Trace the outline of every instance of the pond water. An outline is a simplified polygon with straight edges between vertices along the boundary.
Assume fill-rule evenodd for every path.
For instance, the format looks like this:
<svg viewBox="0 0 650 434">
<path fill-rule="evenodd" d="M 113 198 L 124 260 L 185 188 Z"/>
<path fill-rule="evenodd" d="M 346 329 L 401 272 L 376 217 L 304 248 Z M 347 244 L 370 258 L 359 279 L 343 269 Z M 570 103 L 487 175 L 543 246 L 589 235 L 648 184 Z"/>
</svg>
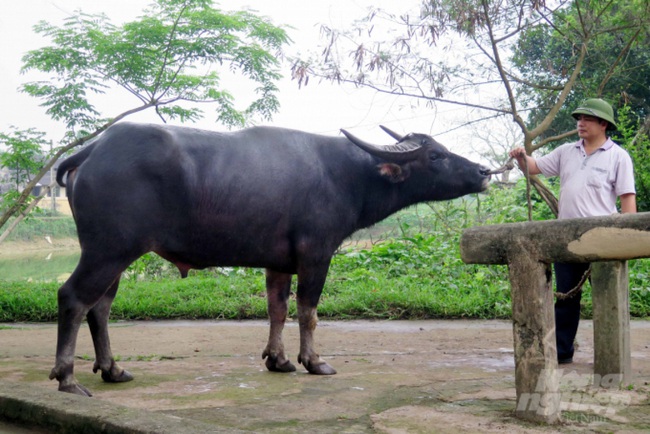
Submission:
<svg viewBox="0 0 650 434">
<path fill-rule="evenodd" d="M 19 281 L 29 280 L 30 281 L 48 281 L 65 280 L 74 269 L 79 259 L 80 252 L 65 250 L 63 251 L 39 251 L 14 257 L 0 257 L 0 279 L 4 280 Z"/>
</svg>

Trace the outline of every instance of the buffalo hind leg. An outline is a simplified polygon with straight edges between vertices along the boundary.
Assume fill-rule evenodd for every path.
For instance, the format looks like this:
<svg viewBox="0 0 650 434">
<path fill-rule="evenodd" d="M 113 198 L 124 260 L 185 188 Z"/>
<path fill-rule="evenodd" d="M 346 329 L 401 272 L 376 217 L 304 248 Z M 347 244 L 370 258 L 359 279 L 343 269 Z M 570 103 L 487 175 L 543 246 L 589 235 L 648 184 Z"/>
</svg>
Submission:
<svg viewBox="0 0 650 434">
<path fill-rule="evenodd" d="M 336 374 L 336 370 L 321 358 L 314 348 L 314 334 L 317 324 L 317 307 L 323 287 L 325 282 L 329 263 L 324 267 L 313 268 L 305 272 L 299 272 L 299 278 L 297 296 L 297 305 L 300 334 L 300 353 L 297 361 L 302 364 L 309 373 L 319 375 L 331 375 Z"/>
<path fill-rule="evenodd" d="M 288 302 L 290 291 L 292 275 L 266 270 L 267 301 L 270 324 L 269 340 L 262 356 L 266 360 L 265 364 L 268 370 L 275 372 L 292 372 L 297 369 L 289 360 L 286 356 L 282 338 L 282 334 L 288 310 Z"/>
<path fill-rule="evenodd" d="M 87 396 L 92 396 L 88 389 L 78 383 L 74 376 L 74 358 L 78 333 L 82 320 L 109 289 L 116 280 L 123 269 L 119 266 L 103 266 L 98 269 L 96 265 L 102 263 L 95 258 L 90 258 L 83 251 L 79 264 L 71 276 L 58 291 L 58 323 L 56 357 L 55 365 L 50 374 L 49 379 L 56 379 L 60 383 L 57 390 Z"/>
<path fill-rule="evenodd" d="M 55 366 L 51 371 L 49 376 L 50 380 L 57 378 L 59 383 L 58 390 L 61 391 L 86 396 L 92 396 L 89 390 L 84 387 L 77 382 L 74 377 L 74 358 L 78 333 L 81 322 L 87 311 L 83 303 L 74 301 L 73 292 L 68 280 L 58 291 L 58 321 L 57 342 L 56 359 Z"/>
<path fill-rule="evenodd" d="M 93 368 L 93 372 L 96 373 L 101 369 L 101 376 L 104 381 L 110 383 L 127 382 L 133 380 L 133 376 L 127 371 L 121 368 L 115 361 L 111 349 L 108 328 L 108 323 L 111 306 L 115 297 L 119 284 L 119 276 L 107 292 L 87 314 L 87 320 L 91 333 L 96 356 L 95 362 Z"/>
</svg>

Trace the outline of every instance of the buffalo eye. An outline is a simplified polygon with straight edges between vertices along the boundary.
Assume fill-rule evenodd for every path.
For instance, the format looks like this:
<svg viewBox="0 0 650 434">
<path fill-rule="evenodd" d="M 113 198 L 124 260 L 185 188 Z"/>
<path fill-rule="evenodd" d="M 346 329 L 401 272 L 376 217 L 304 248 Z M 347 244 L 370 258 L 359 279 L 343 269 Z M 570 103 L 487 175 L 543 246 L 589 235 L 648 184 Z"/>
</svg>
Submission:
<svg viewBox="0 0 650 434">
<path fill-rule="evenodd" d="M 429 156 L 430 161 L 436 161 L 440 159 L 442 155 L 436 152 L 431 152 Z"/>
</svg>

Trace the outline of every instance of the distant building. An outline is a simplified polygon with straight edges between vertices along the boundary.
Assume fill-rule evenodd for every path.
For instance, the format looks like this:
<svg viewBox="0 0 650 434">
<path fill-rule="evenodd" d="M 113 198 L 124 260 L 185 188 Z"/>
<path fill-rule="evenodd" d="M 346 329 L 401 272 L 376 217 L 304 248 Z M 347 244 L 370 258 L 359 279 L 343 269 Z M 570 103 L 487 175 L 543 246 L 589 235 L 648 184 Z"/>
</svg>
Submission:
<svg viewBox="0 0 650 434">
<path fill-rule="evenodd" d="M 72 215 L 65 191 L 65 188 L 56 185 L 47 195 L 46 197 L 42 198 L 37 206 L 42 209 L 55 211 L 65 215 Z M 43 177 L 32 191 L 31 196 L 40 196 L 44 188 L 47 188 L 56 177 L 56 173 L 59 163 L 57 162 L 53 168 Z M 15 188 L 14 184 L 11 180 L 11 172 L 9 168 L 0 167 L 0 194 L 3 194 L 10 190 Z"/>
<path fill-rule="evenodd" d="M 65 215 L 72 215 L 72 213 L 68 201 L 65 188 L 56 184 L 39 203 L 37 206 L 42 209 L 55 211 Z M 32 192 L 32 195 L 39 196 L 42 192 L 42 188 L 47 188 L 52 182 L 56 180 L 56 174 L 60 162 L 56 162 L 54 166 L 39 182 Z"/>
<path fill-rule="evenodd" d="M 0 194 L 3 194 L 13 188 L 13 184 L 10 180 L 10 173 L 9 169 L 0 166 Z"/>
</svg>

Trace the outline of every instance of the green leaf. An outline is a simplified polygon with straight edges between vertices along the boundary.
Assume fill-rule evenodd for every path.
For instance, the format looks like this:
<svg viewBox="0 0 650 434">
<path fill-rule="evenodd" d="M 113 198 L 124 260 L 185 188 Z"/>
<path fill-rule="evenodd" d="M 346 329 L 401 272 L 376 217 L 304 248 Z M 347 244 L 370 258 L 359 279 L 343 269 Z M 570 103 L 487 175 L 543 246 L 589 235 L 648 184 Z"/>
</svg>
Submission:
<svg viewBox="0 0 650 434">
<path fill-rule="evenodd" d="M 71 129 L 90 129 L 98 124 L 101 114 L 96 107 L 97 96 L 118 85 L 136 98 L 138 104 L 158 108 L 159 114 L 184 121 L 193 121 L 200 118 L 202 111 L 195 108 L 180 108 L 176 103 L 181 100 L 188 104 L 211 102 L 216 104 L 220 114 L 219 119 L 228 125 L 244 125 L 247 119 L 257 116 L 267 119 L 278 110 L 277 86 L 273 83 L 281 77 L 277 60 L 283 47 L 289 42 L 286 32 L 266 19 L 247 12 L 227 12 L 214 8 L 209 0 L 156 0 L 137 20 L 118 26 L 113 25 L 105 15 L 91 15 L 76 11 L 60 27 L 41 21 L 33 30 L 51 40 L 51 45 L 29 52 L 24 58 L 23 72 L 40 71 L 54 76 L 50 81 L 26 83 L 21 90 L 41 100 L 49 115 L 64 122 Z M 224 70 L 235 70 L 241 79 L 257 84 L 258 98 L 242 112 L 235 108 L 234 97 L 219 86 L 219 77 Z M 174 107 L 162 109 L 166 104 Z"/>
</svg>

